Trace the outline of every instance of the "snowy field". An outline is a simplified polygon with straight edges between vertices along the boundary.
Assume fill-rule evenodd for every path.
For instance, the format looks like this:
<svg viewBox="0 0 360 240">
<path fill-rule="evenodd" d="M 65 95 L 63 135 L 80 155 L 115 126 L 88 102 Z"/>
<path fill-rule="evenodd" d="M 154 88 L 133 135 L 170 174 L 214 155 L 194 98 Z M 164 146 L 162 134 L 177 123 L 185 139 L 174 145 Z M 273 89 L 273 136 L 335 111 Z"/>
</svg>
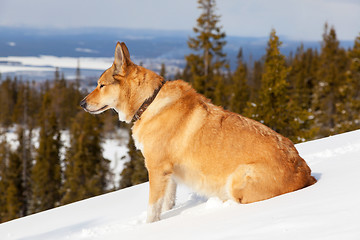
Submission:
<svg viewBox="0 0 360 240">
<path fill-rule="evenodd" d="M 108 68 L 112 65 L 113 58 L 101 58 L 79 57 L 81 58 L 68 57 L 46 56 L 42 55 L 42 56 L 19 56 L 0 57 L 0 72 L 4 73 L 8 72 L 29 71 L 36 71 L 34 70 L 43 71 L 55 71 L 55 67 L 64 68 L 77 68 L 79 62 L 81 69 L 104 70 Z"/>
<path fill-rule="evenodd" d="M 65 74 L 65 78 L 70 79 L 75 79 L 75 69 L 79 66 L 83 77 L 99 77 L 101 73 L 112 65 L 113 61 L 113 57 L 63 57 L 42 55 L 40 56 L 16 56 L 0 57 L 0 72 L 4 77 L 13 75 L 18 76 L 23 76 L 24 80 L 33 79 L 40 79 L 48 77 L 48 79 L 53 76 L 57 66 L 61 72 Z M 137 58 L 133 55 L 132 60 L 137 64 L 142 63 L 144 67 L 148 68 L 159 73 L 162 63 L 166 63 L 166 70 L 169 75 L 174 75 L 181 69 L 180 66 L 182 66 L 184 61 L 176 59 L 148 58 Z"/>
<path fill-rule="evenodd" d="M 5 223 L 0 224 L 0 240 L 27 240 L 86 239 L 90 240 L 145 239 L 247 239 L 345 239 L 360 239 L 360 192 L 359 188 L 360 180 L 359 174 L 360 162 L 360 130 L 296 145 L 301 155 L 308 163 L 313 171 L 313 175 L 319 180 L 316 184 L 304 189 L 259 202 L 243 205 L 228 201 L 224 203 L 216 198 L 207 199 L 196 195 L 182 185 L 177 194 L 177 202 L 175 208 L 163 214 L 161 221 L 150 224 L 145 224 L 147 202 L 148 198 L 148 183 L 143 184 L 89 199 Z"/>
</svg>

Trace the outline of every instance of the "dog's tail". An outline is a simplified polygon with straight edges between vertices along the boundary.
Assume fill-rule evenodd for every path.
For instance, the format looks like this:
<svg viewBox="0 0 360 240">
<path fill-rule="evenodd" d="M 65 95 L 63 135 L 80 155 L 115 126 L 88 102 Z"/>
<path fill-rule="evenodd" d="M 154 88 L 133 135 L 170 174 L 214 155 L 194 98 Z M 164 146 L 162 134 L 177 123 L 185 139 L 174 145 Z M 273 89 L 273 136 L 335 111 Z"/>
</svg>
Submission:
<svg viewBox="0 0 360 240">
<path fill-rule="evenodd" d="M 310 175 L 307 186 L 310 186 L 316 183 L 317 181 L 315 177 L 311 176 Z"/>
</svg>

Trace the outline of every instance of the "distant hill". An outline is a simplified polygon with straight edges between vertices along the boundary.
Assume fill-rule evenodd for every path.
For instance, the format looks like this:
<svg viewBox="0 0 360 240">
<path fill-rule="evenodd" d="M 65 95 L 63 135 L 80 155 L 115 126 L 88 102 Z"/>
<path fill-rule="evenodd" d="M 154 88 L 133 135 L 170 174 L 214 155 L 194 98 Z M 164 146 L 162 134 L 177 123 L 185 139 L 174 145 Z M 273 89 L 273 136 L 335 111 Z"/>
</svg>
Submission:
<svg viewBox="0 0 360 240">
<path fill-rule="evenodd" d="M 152 30 L 109 28 L 49 29 L 19 28 L 0 27 L 0 57 L 13 56 L 30 56 L 49 55 L 61 57 L 65 56 L 70 57 L 112 57 L 116 41 L 125 41 L 133 57 L 141 59 L 184 59 L 184 55 L 188 54 L 189 50 L 187 44 L 188 37 L 193 34 L 191 31 L 174 31 Z M 268 37 L 248 37 L 226 36 L 227 43 L 225 50 L 231 63 L 232 68 L 234 68 L 238 51 L 242 46 L 245 59 L 248 61 L 258 60 L 264 55 L 267 44 Z M 291 40 L 280 36 L 280 40 L 284 43 L 281 49 L 283 54 L 287 55 L 291 52 L 295 52 L 296 48 L 300 46 L 301 41 Z M 320 42 L 314 41 L 303 42 L 305 48 L 320 48 Z M 352 47 L 354 41 L 344 41 L 340 43 L 346 48 Z"/>
</svg>

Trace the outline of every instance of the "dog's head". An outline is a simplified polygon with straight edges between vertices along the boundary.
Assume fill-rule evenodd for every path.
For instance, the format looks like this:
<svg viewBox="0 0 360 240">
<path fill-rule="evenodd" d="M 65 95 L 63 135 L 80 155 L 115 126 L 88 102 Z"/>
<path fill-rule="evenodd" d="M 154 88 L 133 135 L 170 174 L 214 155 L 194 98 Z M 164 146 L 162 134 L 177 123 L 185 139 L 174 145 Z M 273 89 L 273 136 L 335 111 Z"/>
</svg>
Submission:
<svg viewBox="0 0 360 240">
<path fill-rule="evenodd" d="M 118 42 L 115 49 L 115 58 L 112 66 L 103 73 L 99 79 L 97 87 L 87 96 L 81 101 L 80 105 L 88 112 L 94 114 L 99 114 L 109 109 L 113 109 L 117 111 L 119 115 L 119 119 L 122 121 L 130 122 L 134 114 L 141 105 L 153 92 L 161 82 L 162 78 L 153 72 L 135 64 L 130 59 L 130 54 L 124 42 L 120 43 Z"/>
</svg>

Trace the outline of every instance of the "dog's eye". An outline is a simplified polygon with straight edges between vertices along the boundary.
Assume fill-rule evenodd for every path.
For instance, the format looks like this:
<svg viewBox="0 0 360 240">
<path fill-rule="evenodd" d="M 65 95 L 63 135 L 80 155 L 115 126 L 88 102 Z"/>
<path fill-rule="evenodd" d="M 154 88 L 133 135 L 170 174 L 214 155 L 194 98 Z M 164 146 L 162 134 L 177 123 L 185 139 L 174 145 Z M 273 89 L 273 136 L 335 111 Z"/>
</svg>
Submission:
<svg viewBox="0 0 360 240">
<path fill-rule="evenodd" d="M 100 89 L 106 85 L 100 84 Z"/>
</svg>

